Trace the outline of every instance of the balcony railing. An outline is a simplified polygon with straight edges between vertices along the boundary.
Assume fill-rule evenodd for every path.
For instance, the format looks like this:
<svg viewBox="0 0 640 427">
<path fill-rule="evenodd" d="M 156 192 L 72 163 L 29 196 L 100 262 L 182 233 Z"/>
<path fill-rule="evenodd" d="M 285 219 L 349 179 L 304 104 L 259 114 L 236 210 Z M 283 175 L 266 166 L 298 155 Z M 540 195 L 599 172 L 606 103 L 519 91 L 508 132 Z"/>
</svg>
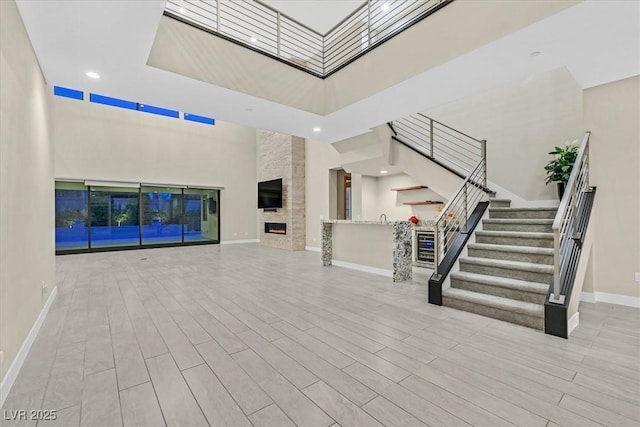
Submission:
<svg viewBox="0 0 640 427">
<path fill-rule="evenodd" d="M 290 17 L 258 1 L 252 0 L 167 0 L 165 14 L 209 32 L 231 40 L 319 77 L 326 78 L 362 55 L 433 13 L 454 0 L 370 0 L 357 9 L 325 34 L 321 34 Z"/>
</svg>

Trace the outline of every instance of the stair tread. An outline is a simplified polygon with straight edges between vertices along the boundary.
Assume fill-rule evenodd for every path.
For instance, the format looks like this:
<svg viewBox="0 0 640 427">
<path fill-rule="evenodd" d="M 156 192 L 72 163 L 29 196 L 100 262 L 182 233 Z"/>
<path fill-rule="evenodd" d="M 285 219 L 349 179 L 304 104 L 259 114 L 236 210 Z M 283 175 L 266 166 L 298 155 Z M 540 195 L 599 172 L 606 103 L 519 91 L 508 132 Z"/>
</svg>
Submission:
<svg viewBox="0 0 640 427">
<path fill-rule="evenodd" d="M 506 202 L 510 202 L 513 200 L 509 199 L 503 198 L 498 198 L 490 197 L 490 201 Z"/>
<path fill-rule="evenodd" d="M 545 225 L 549 224 L 550 225 L 554 223 L 554 219 L 550 219 L 518 218 L 487 218 L 483 219 L 483 223 L 513 224 L 520 224 Z"/>
<path fill-rule="evenodd" d="M 502 268 L 516 270 L 521 270 L 542 273 L 553 273 L 553 266 L 527 262 L 493 259 L 489 258 L 471 257 L 463 257 L 459 259 L 461 263 L 465 263 Z"/>
<path fill-rule="evenodd" d="M 461 289 L 450 288 L 443 291 L 443 296 L 453 298 L 508 311 L 520 313 L 536 317 L 543 317 L 544 313 L 544 305 L 520 301 L 512 299 L 474 292 Z"/>
<path fill-rule="evenodd" d="M 455 272 L 451 274 L 451 280 L 456 279 L 480 283 L 494 286 L 542 294 L 546 294 L 548 290 L 549 284 L 527 281 L 516 279 L 492 276 L 482 274 L 467 272 Z"/>
<path fill-rule="evenodd" d="M 489 210 L 492 211 L 557 211 L 558 207 L 490 207 Z"/>
<path fill-rule="evenodd" d="M 547 232 L 534 232 L 516 231 L 480 230 L 476 232 L 476 236 L 484 236 L 507 237 L 537 238 L 546 239 L 553 238 L 553 233 Z"/>
<path fill-rule="evenodd" d="M 486 243 L 469 243 L 467 248 L 474 249 L 479 249 L 496 251 L 505 252 L 514 252 L 531 254 L 548 255 L 553 255 L 553 248 L 544 248 L 528 246 L 509 245 L 505 245 Z"/>
</svg>

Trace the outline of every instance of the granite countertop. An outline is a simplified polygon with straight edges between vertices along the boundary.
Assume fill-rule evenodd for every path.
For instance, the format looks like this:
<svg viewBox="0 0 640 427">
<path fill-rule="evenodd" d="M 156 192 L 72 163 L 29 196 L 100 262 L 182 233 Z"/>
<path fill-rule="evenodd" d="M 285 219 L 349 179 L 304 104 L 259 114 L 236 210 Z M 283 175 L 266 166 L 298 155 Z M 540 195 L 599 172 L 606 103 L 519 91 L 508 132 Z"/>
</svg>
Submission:
<svg viewBox="0 0 640 427">
<path fill-rule="evenodd" d="M 343 224 L 350 224 L 373 225 L 392 225 L 398 223 L 406 223 L 409 221 L 389 221 L 367 220 L 351 220 L 333 219 L 328 220 L 321 220 L 322 223 Z"/>
<path fill-rule="evenodd" d="M 405 223 L 409 223 L 409 221 L 398 221 L 392 220 L 388 221 L 370 220 L 351 220 L 333 219 L 328 220 L 321 220 L 321 223 L 342 224 L 352 224 L 375 225 L 391 225 Z M 425 221 L 421 220 L 418 224 L 412 226 L 417 229 L 432 229 L 434 226 L 434 221 L 430 220 Z"/>
</svg>

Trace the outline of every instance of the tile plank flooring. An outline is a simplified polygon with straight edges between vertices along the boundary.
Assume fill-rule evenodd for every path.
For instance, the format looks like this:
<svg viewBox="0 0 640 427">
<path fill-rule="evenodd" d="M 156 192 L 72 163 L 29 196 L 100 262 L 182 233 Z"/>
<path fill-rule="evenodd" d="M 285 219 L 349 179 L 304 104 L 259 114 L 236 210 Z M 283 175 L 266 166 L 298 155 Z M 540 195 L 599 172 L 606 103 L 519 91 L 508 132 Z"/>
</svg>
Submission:
<svg viewBox="0 0 640 427">
<path fill-rule="evenodd" d="M 252 426 L 437 426 L 630 426 L 640 425 L 640 310 L 601 303 L 580 305 L 580 325 L 568 341 L 549 336 L 533 330 L 427 303 L 427 286 L 417 283 L 394 284 L 387 278 L 335 267 L 321 267 L 319 253 L 270 250 L 254 244 L 156 249 L 62 256 L 56 258 L 58 295 L 4 406 L 2 426 Z M 10 410 L 56 409 L 56 421 L 6 420 Z"/>
</svg>

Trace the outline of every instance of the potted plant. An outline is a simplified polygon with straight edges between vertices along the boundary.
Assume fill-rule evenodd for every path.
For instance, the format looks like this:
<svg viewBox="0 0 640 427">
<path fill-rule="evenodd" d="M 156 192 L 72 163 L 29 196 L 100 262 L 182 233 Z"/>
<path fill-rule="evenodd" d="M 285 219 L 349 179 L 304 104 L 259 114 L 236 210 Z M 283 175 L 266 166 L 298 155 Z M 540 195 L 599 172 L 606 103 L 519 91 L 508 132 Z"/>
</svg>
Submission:
<svg viewBox="0 0 640 427">
<path fill-rule="evenodd" d="M 544 168 L 547 173 L 546 182 L 547 185 L 553 182 L 557 183 L 558 198 L 561 200 L 563 196 L 565 187 L 568 181 L 574 164 L 577 157 L 578 151 L 577 140 L 567 144 L 563 147 L 557 145 L 553 151 L 548 154 L 555 156 L 552 160 L 548 162 Z"/>
</svg>

